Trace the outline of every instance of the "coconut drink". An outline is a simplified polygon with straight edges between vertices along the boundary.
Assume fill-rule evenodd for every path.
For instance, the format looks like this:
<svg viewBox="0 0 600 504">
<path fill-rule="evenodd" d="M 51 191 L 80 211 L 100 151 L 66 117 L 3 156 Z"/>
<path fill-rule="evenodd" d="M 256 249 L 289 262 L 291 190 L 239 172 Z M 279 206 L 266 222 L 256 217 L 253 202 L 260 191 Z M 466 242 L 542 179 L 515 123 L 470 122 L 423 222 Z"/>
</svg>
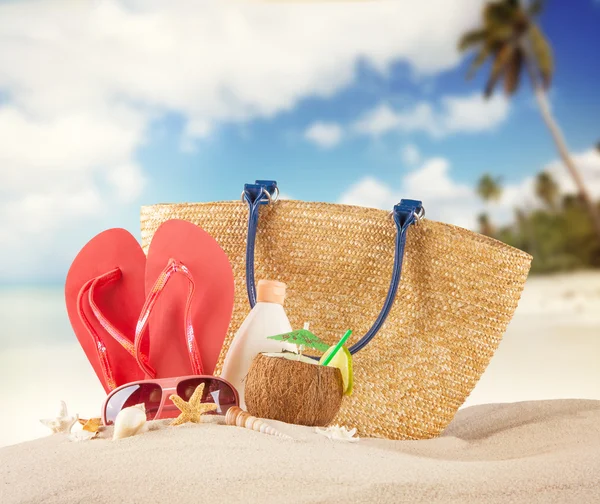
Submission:
<svg viewBox="0 0 600 504">
<path fill-rule="evenodd" d="M 256 417 L 309 426 L 325 426 L 332 422 L 341 407 L 343 396 L 351 394 L 351 358 L 347 349 L 341 347 L 342 340 L 336 347 L 330 347 L 322 342 L 306 329 L 276 336 L 270 338 L 294 343 L 298 345 L 299 352 L 261 353 L 255 357 L 249 369 L 245 383 L 245 398 L 247 411 Z M 302 354 L 302 350 L 306 346 L 325 352 L 320 362 Z M 330 362 L 324 365 L 328 357 Z"/>
</svg>

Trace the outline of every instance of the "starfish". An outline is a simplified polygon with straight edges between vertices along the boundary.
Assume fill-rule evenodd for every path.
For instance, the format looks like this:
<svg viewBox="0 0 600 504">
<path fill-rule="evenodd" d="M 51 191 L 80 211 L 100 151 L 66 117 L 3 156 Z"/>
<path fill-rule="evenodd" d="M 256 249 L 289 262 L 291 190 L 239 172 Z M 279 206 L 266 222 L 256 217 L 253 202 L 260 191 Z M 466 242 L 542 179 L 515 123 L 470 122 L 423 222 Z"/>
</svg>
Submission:
<svg viewBox="0 0 600 504">
<path fill-rule="evenodd" d="M 78 415 L 72 416 L 68 415 L 66 403 L 61 400 L 59 412 L 57 417 L 52 419 L 41 419 L 40 422 L 47 427 L 52 430 L 53 434 L 60 433 L 69 433 L 72 427 L 78 420 Z"/>
<path fill-rule="evenodd" d="M 184 401 L 182 398 L 175 394 L 171 395 L 170 398 L 173 403 L 182 413 L 170 424 L 174 426 L 179 425 L 187 422 L 202 423 L 202 415 L 208 412 L 217 410 L 217 405 L 213 403 L 201 403 L 205 385 L 203 384 L 198 385 L 188 402 Z"/>
</svg>

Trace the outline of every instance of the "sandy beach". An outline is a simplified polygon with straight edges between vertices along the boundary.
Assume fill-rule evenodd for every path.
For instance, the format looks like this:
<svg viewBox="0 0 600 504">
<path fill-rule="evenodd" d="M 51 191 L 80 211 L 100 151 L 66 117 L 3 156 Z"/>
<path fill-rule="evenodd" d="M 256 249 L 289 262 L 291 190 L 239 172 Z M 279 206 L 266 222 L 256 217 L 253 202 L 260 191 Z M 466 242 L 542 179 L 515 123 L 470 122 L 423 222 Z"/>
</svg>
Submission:
<svg viewBox="0 0 600 504">
<path fill-rule="evenodd" d="M 485 503 L 508 502 L 545 503 L 590 503 L 600 501 L 600 401 L 562 400 L 470 407 L 461 411 L 441 438 L 425 441 L 395 441 L 363 439 L 356 443 L 335 442 L 317 434 L 310 428 L 270 423 L 295 439 L 282 439 L 239 428 L 213 424 L 167 427 L 123 440 L 101 439 L 77 443 L 70 442 L 64 434 L 0 449 L 1 503 L 43 503 L 171 502 L 180 504 L 214 502 L 277 503 L 373 503 Z"/>
</svg>

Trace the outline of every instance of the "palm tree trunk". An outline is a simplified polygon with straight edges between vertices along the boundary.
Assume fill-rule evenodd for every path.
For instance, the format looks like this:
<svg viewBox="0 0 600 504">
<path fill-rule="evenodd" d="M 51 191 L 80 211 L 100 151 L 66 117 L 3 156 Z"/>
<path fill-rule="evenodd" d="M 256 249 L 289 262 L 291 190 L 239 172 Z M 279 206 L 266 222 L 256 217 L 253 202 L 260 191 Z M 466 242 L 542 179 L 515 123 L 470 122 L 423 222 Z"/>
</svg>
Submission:
<svg viewBox="0 0 600 504">
<path fill-rule="evenodd" d="M 600 212 L 597 207 L 587 189 L 579 171 L 576 166 L 571 157 L 564 137 L 556 121 L 552 115 L 546 94 L 533 64 L 533 53 L 530 40 L 525 37 L 520 46 L 525 53 L 524 63 L 529 75 L 535 96 L 543 119 L 550 132 L 560 156 L 563 162 L 570 174 L 576 186 L 580 196 L 587 207 L 595 232 L 600 240 Z"/>
<path fill-rule="evenodd" d="M 542 117 L 551 134 L 561 158 L 572 178 L 582 199 L 588 208 L 588 209 L 594 228 L 600 240 L 600 213 L 597 207 L 587 189 L 579 171 L 575 165 L 571 157 L 563 135 L 557 123 L 552 115 L 546 94 L 542 87 L 539 84 L 534 87 L 534 93 L 539 106 Z"/>
</svg>

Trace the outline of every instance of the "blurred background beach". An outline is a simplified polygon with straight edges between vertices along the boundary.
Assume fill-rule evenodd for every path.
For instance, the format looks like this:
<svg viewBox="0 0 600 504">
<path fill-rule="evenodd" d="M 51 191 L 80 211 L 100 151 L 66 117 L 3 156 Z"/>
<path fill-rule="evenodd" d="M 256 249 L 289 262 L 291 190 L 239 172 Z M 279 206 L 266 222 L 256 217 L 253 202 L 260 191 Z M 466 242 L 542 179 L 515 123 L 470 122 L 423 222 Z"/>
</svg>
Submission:
<svg viewBox="0 0 600 504">
<path fill-rule="evenodd" d="M 96 416 L 104 394 L 71 329 L 64 306 L 63 285 L 68 266 L 80 248 L 100 230 L 123 226 L 139 237 L 139 205 L 159 202 L 237 199 L 244 183 L 259 178 L 276 178 L 286 198 L 354 204 L 388 209 L 402 197 L 423 199 L 429 218 L 477 230 L 533 254 L 532 272 L 515 316 L 493 361 L 465 405 L 556 398 L 600 398 L 600 98 L 598 94 L 600 66 L 593 50 L 600 46 L 600 3 L 596 0 L 497 2 L 455 0 L 341 2 L 115 1 L 90 2 L 0 1 L 0 321 L 1 447 L 47 434 L 37 419 L 53 415 L 61 398 L 80 416 Z"/>
</svg>

